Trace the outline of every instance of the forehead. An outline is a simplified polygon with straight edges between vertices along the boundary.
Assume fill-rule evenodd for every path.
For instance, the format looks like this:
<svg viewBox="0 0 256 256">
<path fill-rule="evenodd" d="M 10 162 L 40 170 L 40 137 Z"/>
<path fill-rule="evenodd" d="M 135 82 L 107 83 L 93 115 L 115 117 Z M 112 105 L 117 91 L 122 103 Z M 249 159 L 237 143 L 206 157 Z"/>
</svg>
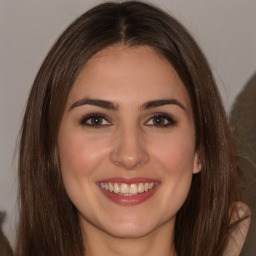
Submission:
<svg viewBox="0 0 256 256">
<path fill-rule="evenodd" d="M 162 56 L 149 46 L 128 47 L 121 45 L 116 45 L 104 49 L 95 54 L 85 65 L 74 84 L 71 90 L 69 100 L 71 102 L 79 99 L 79 97 L 94 97 L 101 98 L 121 103 L 127 103 L 132 102 L 136 104 L 147 100 L 167 98 L 176 98 L 184 104 L 189 109 L 191 109 L 189 97 L 184 85 L 172 65 Z"/>
</svg>

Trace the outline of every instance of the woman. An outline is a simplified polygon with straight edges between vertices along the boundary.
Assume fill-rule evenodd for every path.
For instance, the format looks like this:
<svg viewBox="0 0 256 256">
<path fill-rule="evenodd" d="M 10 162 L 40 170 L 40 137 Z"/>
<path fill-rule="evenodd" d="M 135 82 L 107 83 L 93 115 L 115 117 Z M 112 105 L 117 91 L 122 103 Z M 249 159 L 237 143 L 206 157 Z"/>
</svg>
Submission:
<svg viewBox="0 0 256 256">
<path fill-rule="evenodd" d="M 237 187 L 237 167 L 235 151 L 225 113 L 208 64 L 198 46 L 183 26 L 163 11 L 142 2 L 104 3 L 88 11 L 71 24 L 54 45 L 42 65 L 36 78 L 29 97 L 21 133 L 19 169 L 21 212 L 16 255 L 144 255 L 238 255 L 245 236 L 238 239 L 240 244 L 234 251 L 233 234 L 241 235 L 239 219 L 247 215 L 243 205 L 236 203 L 239 199 Z"/>
</svg>

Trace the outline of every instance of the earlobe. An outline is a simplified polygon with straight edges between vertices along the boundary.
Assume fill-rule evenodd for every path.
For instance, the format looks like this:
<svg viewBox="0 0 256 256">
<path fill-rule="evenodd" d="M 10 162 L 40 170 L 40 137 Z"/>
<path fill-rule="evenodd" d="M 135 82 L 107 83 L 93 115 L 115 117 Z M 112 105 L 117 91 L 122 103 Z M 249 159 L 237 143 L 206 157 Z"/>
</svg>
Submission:
<svg viewBox="0 0 256 256">
<path fill-rule="evenodd" d="M 202 166 L 200 156 L 198 151 L 195 152 L 194 163 L 193 174 L 199 173 L 201 170 Z"/>
</svg>

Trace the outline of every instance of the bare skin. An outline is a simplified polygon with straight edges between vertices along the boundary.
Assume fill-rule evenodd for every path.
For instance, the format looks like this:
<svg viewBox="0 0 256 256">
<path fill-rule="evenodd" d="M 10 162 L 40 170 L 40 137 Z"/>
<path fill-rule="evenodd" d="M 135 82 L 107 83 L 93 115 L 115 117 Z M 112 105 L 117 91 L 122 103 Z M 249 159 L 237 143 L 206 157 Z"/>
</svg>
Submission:
<svg viewBox="0 0 256 256">
<path fill-rule="evenodd" d="M 84 235 L 85 244 L 87 245 L 87 253 L 89 256 L 102 255 L 103 252 L 105 256 L 119 256 L 144 255 L 153 256 L 157 255 L 170 256 L 177 256 L 177 255 L 173 246 L 173 240 L 172 233 L 170 233 L 170 227 L 166 226 L 164 230 L 163 229 L 161 233 L 157 232 L 153 232 L 143 237 L 137 238 L 123 238 L 113 237 L 110 235 L 103 232 L 94 232 L 94 228 L 89 225 L 85 227 L 88 235 Z"/>
<path fill-rule="evenodd" d="M 238 220 L 238 219 L 242 219 L 245 218 L 244 220 L 239 223 L 231 233 L 227 247 L 224 253 L 224 256 L 239 256 L 241 252 L 249 229 L 251 218 L 251 212 L 248 206 L 245 204 L 241 202 L 237 202 L 236 205 L 236 210 L 232 215 L 231 223 L 232 221 L 232 223 Z"/>
<path fill-rule="evenodd" d="M 174 69 L 167 60 L 160 56 L 151 47 L 128 47 L 119 45 L 104 49 L 91 58 L 87 63 L 73 86 L 68 99 L 68 103 L 61 124 L 58 143 L 62 173 L 65 188 L 71 200 L 78 210 L 81 225 L 84 232 L 85 242 L 91 255 L 96 256 L 102 255 L 107 256 L 139 256 L 143 255 L 152 256 L 158 255 L 165 256 L 175 256 L 173 242 L 175 219 L 177 213 L 185 201 L 189 191 L 193 174 L 198 173 L 201 168 L 198 154 L 195 150 L 195 131 L 192 110 L 189 96 L 182 82 Z M 132 185 L 136 185 L 136 192 L 117 192 L 124 187 L 132 190 Z M 109 186 L 115 186 L 118 190 L 114 192 L 109 190 Z M 139 186 L 143 188 L 143 192 L 138 192 Z M 147 191 L 150 182 L 153 187 Z"/>
</svg>

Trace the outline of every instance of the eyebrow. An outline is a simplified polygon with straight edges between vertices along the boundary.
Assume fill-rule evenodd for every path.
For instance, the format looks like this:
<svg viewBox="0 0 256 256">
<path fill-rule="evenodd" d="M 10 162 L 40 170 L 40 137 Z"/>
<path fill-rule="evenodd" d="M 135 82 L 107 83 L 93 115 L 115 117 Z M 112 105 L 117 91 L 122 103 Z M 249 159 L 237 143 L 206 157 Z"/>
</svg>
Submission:
<svg viewBox="0 0 256 256">
<path fill-rule="evenodd" d="M 149 101 L 143 104 L 140 108 L 141 110 L 145 110 L 154 108 L 166 105 L 176 105 L 181 108 L 181 109 L 186 110 L 185 106 L 182 103 L 175 99 L 159 99 L 161 100 L 157 100 Z"/>
<path fill-rule="evenodd" d="M 71 110 L 77 107 L 85 105 L 91 105 L 107 109 L 112 110 L 118 110 L 119 107 L 117 103 L 114 103 L 110 101 L 98 99 L 84 98 L 80 100 L 79 100 L 72 104 L 69 110 Z M 167 105 L 175 105 L 181 108 L 181 109 L 186 110 L 185 106 L 182 103 L 175 99 L 161 99 L 159 100 L 155 100 L 149 101 L 145 103 L 141 106 L 140 105 L 139 110 L 146 110 L 162 106 Z"/>
<path fill-rule="evenodd" d="M 107 109 L 112 110 L 118 110 L 118 105 L 112 102 L 104 100 L 98 99 L 83 98 L 83 99 L 77 101 L 73 104 L 71 105 L 70 110 L 74 109 L 72 108 L 78 107 L 84 105 L 91 105 L 96 106 Z"/>
</svg>

